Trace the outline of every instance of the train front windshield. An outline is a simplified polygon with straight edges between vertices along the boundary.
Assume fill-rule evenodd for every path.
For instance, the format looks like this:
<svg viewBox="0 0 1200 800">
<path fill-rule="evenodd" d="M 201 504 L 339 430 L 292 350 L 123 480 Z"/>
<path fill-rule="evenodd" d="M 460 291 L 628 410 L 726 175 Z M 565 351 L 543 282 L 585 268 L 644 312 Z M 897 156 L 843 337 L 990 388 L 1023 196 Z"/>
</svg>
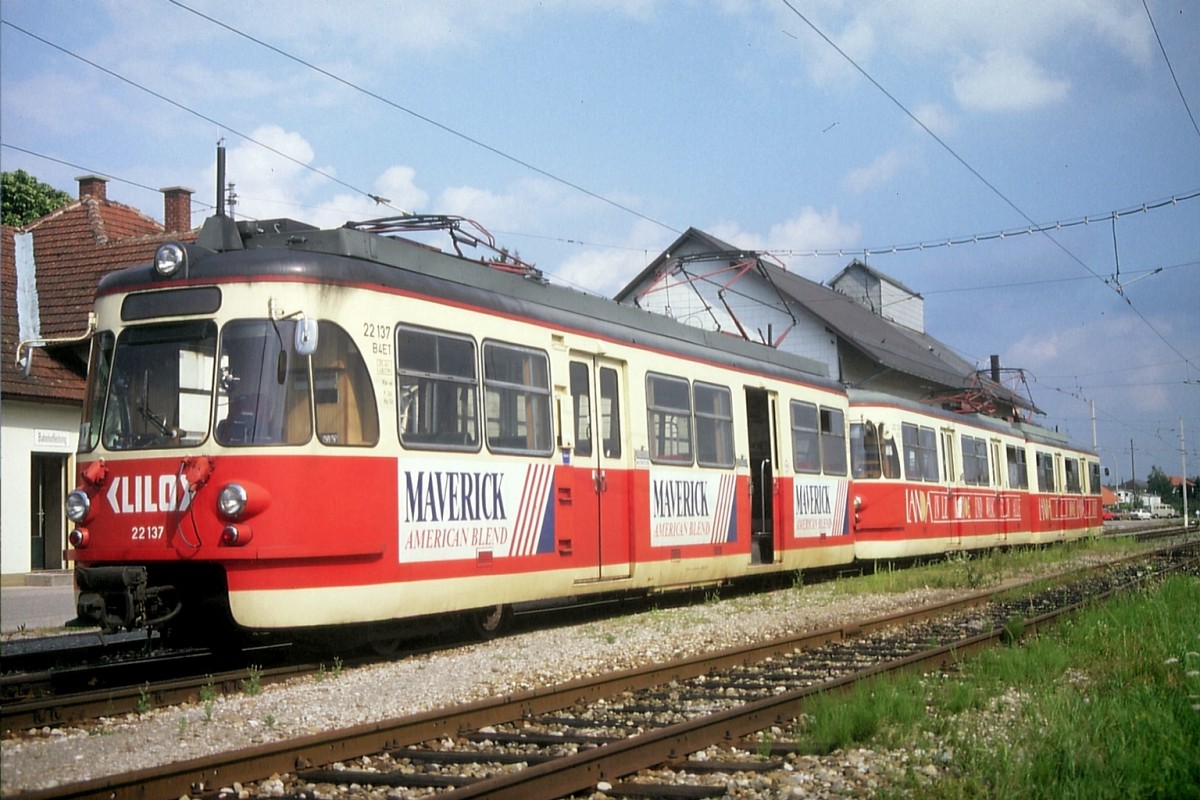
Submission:
<svg viewBox="0 0 1200 800">
<path fill-rule="evenodd" d="M 259 320 L 230 321 L 223 330 L 218 351 L 218 328 L 213 321 L 172 322 L 127 328 L 116 340 L 108 331 L 97 335 L 93 348 L 80 442 L 82 452 L 94 449 L 102 440 L 105 449 L 120 451 L 191 447 L 207 439 L 212 432 L 222 445 L 269 445 L 307 441 L 311 436 L 308 358 L 293 353 L 294 322 Z"/>
</svg>

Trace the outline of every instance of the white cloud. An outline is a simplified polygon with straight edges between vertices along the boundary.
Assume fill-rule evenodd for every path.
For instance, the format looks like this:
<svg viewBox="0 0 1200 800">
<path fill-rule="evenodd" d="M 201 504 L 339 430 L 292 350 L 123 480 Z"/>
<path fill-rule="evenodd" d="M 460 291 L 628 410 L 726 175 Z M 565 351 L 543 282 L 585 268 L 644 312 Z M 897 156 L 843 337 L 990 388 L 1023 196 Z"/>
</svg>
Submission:
<svg viewBox="0 0 1200 800">
<path fill-rule="evenodd" d="M 721 239 L 742 248 L 749 249 L 783 252 L 786 259 L 788 251 L 800 252 L 856 245 L 862 233 L 858 223 L 842 223 L 837 207 L 824 212 L 806 206 L 795 216 L 772 225 L 766 233 L 746 231 L 739 224 L 730 222 L 720 223 L 705 230 Z"/>
<path fill-rule="evenodd" d="M 1069 79 L 1051 77 L 1026 54 L 1012 51 L 990 51 L 982 60 L 967 57 L 959 66 L 952 83 L 956 99 L 964 107 L 973 110 L 992 112 L 1034 109 L 1064 100 L 1071 86 Z"/>
<path fill-rule="evenodd" d="M 872 164 L 852 171 L 845 177 L 844 182 L 848 189 L 856 193 L 867 193 L 889 182 L 904 164 L 904 159 L 897 149 L 893 148 L 879 156 Z"/>
</svg>

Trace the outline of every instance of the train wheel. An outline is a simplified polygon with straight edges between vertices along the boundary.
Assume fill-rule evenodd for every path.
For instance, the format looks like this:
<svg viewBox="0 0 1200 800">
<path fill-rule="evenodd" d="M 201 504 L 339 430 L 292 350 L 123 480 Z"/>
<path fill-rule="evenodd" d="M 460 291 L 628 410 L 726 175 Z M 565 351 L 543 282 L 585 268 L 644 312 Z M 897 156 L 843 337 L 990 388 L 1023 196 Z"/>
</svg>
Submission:
<svg viewBox="0 0 1200 800">
<path fill-rule="evenodd" d="M 476 610 L 469 613 L 469 628 L 478 638 L 486 640 L 494 638 L 506 628 L 512 617 L 512 609 L 509 605 L 500 604 L 495 606 Z"/>
<path fill-rule="evenodd" d="M 380 656 L 393 656 L 400 651 L 403 641 L 400 630 L 387 627 L 373 627 L 368 631 L 367 640 L 371 651 Z"/>
</svg>

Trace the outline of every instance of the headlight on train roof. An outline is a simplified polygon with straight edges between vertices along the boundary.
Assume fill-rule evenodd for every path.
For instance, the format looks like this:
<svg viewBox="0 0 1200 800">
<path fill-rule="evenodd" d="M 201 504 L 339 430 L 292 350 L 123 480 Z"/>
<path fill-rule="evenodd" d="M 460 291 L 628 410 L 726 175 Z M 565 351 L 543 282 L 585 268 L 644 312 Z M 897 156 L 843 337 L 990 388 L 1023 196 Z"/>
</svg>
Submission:
<svg viewBox="0 0 1200 800">
<path fill-rule="evenodd" d="M 219 511 L 228 518 L 235 519 L 241 515 L 245 509 L 249 497 L 244 487 L 237 483 L 231 483 L 222 488 L 217 501 Z"/>
<path fill-rule="evenodd" d="M 168 242 L 158 247 L 155 255 L 154 266 L 157 273 L 164 277 L 172 277 L 180 273 L 187 265 L 187 253 L 183 245 L 177 242 Z"/>
<path fill-rule="evenodd" d="M 65 505 L 66 513 L 69 520 L 76 524 L 81 524 L 87 517 L 90 511 L 90 499 L 86 492 L 76 489 L 68 494 L 66 498 Z"/>
</svg>

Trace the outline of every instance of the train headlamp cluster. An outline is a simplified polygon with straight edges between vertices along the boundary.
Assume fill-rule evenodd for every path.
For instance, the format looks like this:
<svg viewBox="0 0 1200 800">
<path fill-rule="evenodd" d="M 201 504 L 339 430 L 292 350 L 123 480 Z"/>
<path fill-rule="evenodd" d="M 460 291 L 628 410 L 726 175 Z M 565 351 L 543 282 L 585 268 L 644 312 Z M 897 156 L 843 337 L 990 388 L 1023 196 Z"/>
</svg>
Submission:
<svg viewBox="0 0 1200 800">
<path fill-rule="evenodd" d="M 223 487 L 218 497 L 217 504 L 221 514 L 230 519 L 238 519 L 245 510 L 248 500 L 247 490 L 239 483 L 230 483 Z"/>
<path fill-rule="evenodd" d="M 177 242 L 170 242 L 159 246 L 155 254 L 154 265 L 155 270 L 161 277 L 173 277 L 184 271 L 187 264 L 187 252 L 183 245 Z"/>
<path fill-rule="evenodd" d="M 69 520 L 77 525 L 83 523 L 87 518 L 91 509 L 91 504 L 90 499 L 86 492 L 76 489 L 67 495 L 65 503 L 66 514 Z"/>
</svg>

